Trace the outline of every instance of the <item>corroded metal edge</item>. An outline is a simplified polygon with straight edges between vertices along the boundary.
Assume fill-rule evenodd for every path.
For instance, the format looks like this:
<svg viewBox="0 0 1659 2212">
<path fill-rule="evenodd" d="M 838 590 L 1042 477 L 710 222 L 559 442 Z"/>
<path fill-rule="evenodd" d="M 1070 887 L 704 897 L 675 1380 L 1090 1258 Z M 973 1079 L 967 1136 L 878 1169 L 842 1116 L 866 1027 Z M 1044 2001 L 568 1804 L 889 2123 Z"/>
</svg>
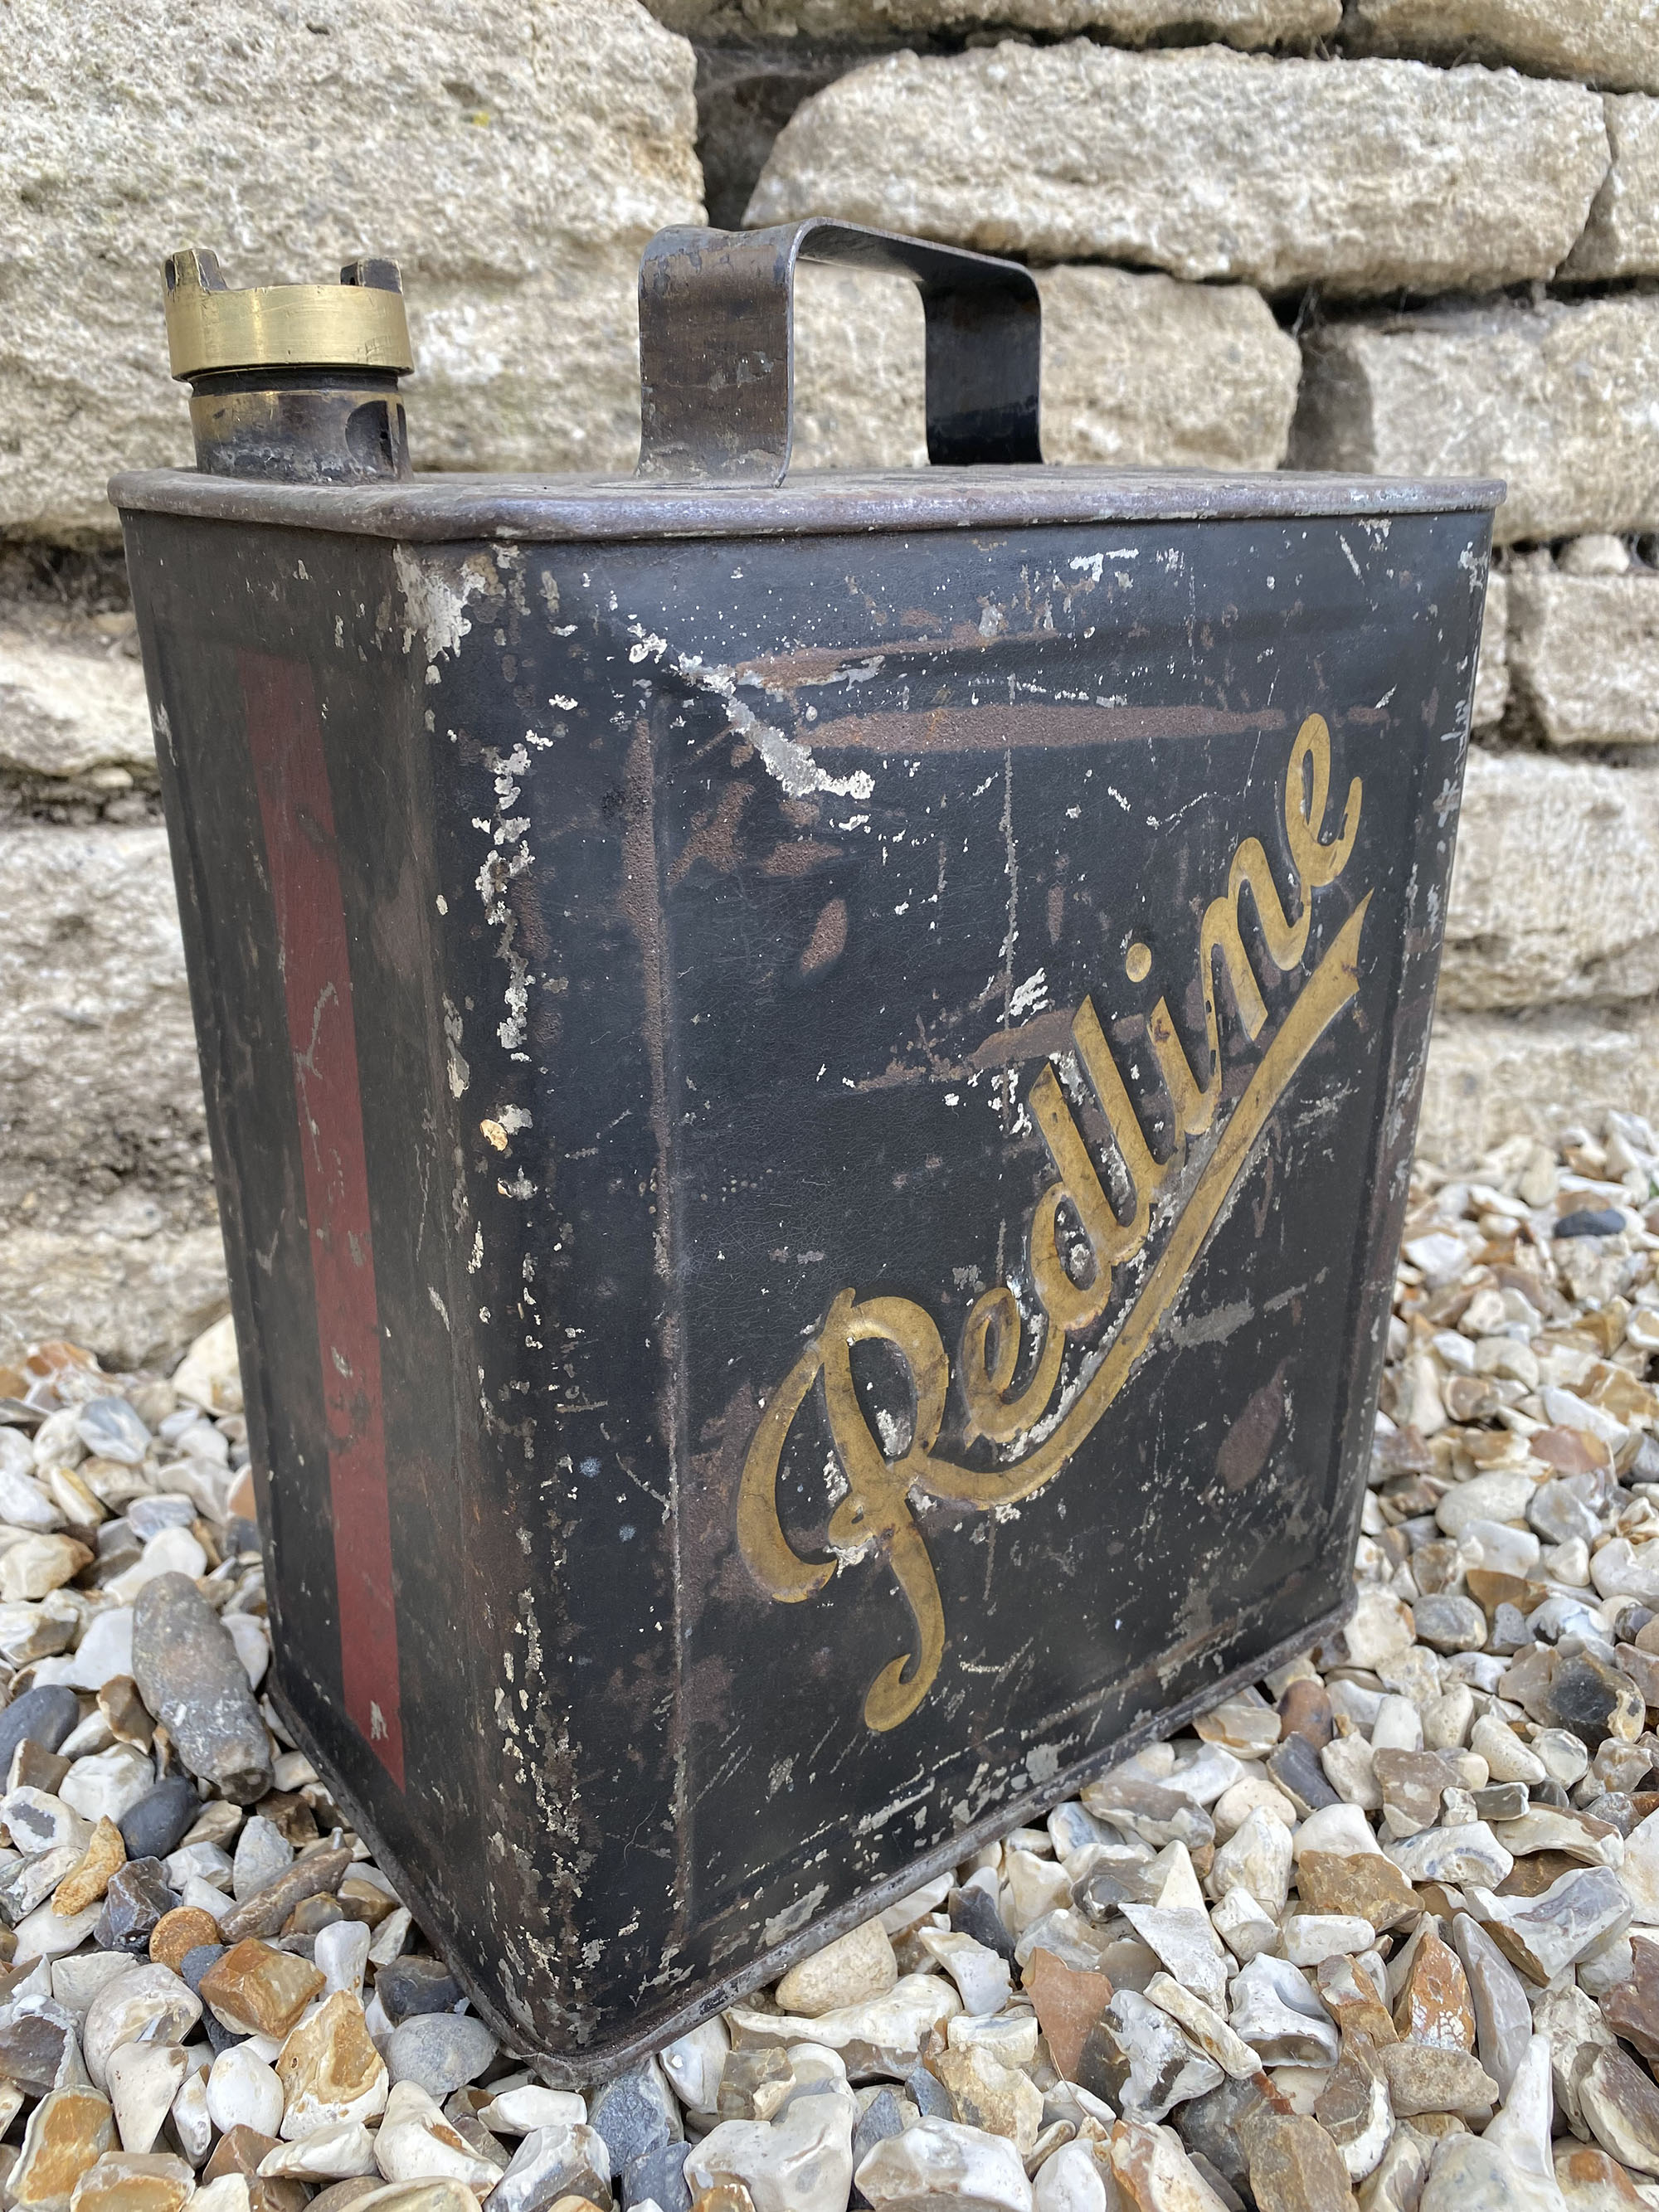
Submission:
<svg viewBox="0 0 1659 2212">
<path fill-rule="evenodd" d="M 1116 471 L 1063 466 L 989 466 L 870 473 L 803 471 L 779 488 L 585 477 L 525 477 L 426 473 L 397 483 L 331 486 L 257 483 L 179 470 L 123 472 L 109 481 L 109 497 L 118 509 L 420 542 L 465 538 L 543 542 L 908 532 L 1074 524 L 1352 517 L 1491 511 L 1504 501 L 1506 484 L 1492 479 L 1410 479 L 1281 472 L 1244 475 Z"/>
<path fill-rule="evenodd" d="M 286 1729 L 329 1784 L 331 1793 L 467 1996 L 473 2008 L 508 2051 L 533 2063 L 539 2075 L 554 2087 L 576 2087 L 611 2078 L 782 1973 L 836 1937 L 856 1927 L 981 1848 L 1076 1794 L 1080 1787 L 1214 1707 L 1231 1694 L 1312 1648 L 1346 1622 L 1358 1602 L 1356 1585 L 1340 1604 L 1167 1709 L 1154 1712 L 1104 1747 L 993 1811 L 917 1858 L 902 1871 L 823 1915 L 640 2033 L 568 2056 L 541 2052 L 494 2009 L 437 1936 L 422 1906 L 422 1883 L 385 1845 L 350 1793 L 337 1787 L 327 1759 L 295 1712 L 273 1673 L 264 1686 Z M 1153 1678 L 1171 1656 L 1165 1653 L 1141 1673 Z M 1200 1644 L 1188 1654 L 1188 1663 L 1200 1662 L 1210 1644 Z M 1237 1620 L 1212 1643 L 1237 1640 Z M 1101 1695 L 1121 1693 L 1124 1685 L 1112 1684 Z"/>
</svg>

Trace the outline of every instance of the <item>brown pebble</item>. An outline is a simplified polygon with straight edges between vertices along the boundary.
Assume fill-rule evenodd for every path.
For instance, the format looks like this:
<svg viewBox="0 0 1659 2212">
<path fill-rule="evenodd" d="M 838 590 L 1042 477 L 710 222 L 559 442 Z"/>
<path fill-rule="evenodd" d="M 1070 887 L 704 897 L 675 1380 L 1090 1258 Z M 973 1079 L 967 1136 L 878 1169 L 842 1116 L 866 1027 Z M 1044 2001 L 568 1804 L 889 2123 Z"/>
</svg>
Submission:
<svg viewBox="0 0 1659 2212">
<path fill-rule="evenodd" d="M 1468 2051 L 1402 2041 L 1385 2048 L 1379 2054 L 1395 2114 L 1403 2119 L 1420 2114 L 1454 2112 L 1465 2118 L 1479 2118 L 1483 2124 L 1499 2098 L 1498 2087 Z"/>
<path fill-rule="evenodd" d="M 299 1794 L 272 1791 L 257 1803 L 258 1814 L 269 1820 L 296 1850 L 318 1839 L 319 1830 L 312 1807 Z"/>
<path fill-rule="evenodd" d="M 221 1940 L 234 1945 L 245 1938 L 272 1936 L 279 1932 L 297 1905 L 310 1895 L 333 1892 L 339 1887 L 352 1863 L 350 1850 L 344 1848 L 320 1849 L 302 1856 L 276 1880 L 224 1917 L 220 1927 Z M 392 1900 L 386 1899 L 389 1911 Z"/>
<path fill-rule="evenodd" d="M 1498 1885 L 1496 1893 L 1506 1896 L 1535 1897 L 1552 1886 L 1560 1876 L 1574 1870 L 1583 1863 L 1564 1851 L 1543 1850 L 1516 1858 L 1511 1872 Z"/>
<path fill-rule="evenodd" d="M 1302 1735 L 1316 1753 L 1332 1740 L 1334 1730 L 1331 1698 L 1322 1682 L 1303 1678 L 1290 1683 L 1279 1704 L 1281 1739 L 1293 1734 Z"/>
<path fill-rule="evenodd" d="M 112 1734 L 119 1741 L 133 1744 L 147 1752 L 151 1748 L 155 1734 L 155 1722 L 143 1703 L 131 1676 L 120 1675 L 111 1678 L 98 1692 L 98 1706 Z"/>
<path fill-rule="evenodd" d="M 198 1994 L 224 2023 L 238 2032 L 286 2038 L 311 1999 L 324 1989 L 326 1978 L 307 1960 L 251 1938 L 236 1943 L 210 1966 L 199 1985 Z"/>
<path fill-rule="evenodd" d="M 1113 1996 L 1112 1984 L 1105 1973 L 1068 1966 L 1052 1953 L 1040 1948 L 1032 1952 L 1023 1972 L 1024 1988 L 1031 1999 L 1054 2064 L 1064 2079 L 1073 2080 L 1084 2044 Z"/>
<path fill-rule="evenodd" d="M 1593 1473 L 1609 1465 L 1611 1455 L 1607 1445 L 1577 1429 L 1553 1427 L 1536 1432 L 1529 1438 L 1527 1448 L 1528 1455 L 1552 1468 L 1559 1474 Z"/>
<path fill-rule="evenodd" d="M 322 1894 L 302 1900 L 295 1909 L 281 1932 L 283 1936 L 313 1936 L 330 1924 L 344 1920 L 347 1917 L 335 1899 Z"/>
<path fill-rule="evenodd" d="M 26 1737 L 15 1746 L 6 1782 L 7 1791 L 23 1787 L 33 1787 L 55 1795 L 62 1780 L 68 1773 L 71 1762 Z"/>
<path fill-rule="evenodd" d="M 728 2181 L 717 2184 L 694 2194 L 690 2212 L 755 2212 L 754 2201 L 746 2187 L 739 2182 Z M 550 2212 L 581 2212 L 587 2201 L 576 2197 L 568 2196 L 558 2199 Z"/>
<path fill-rule="evenodd" d="M 1548 1594 L 1544 1585 L 1527 1578 L 1492 1570 L 1468 1568 L 1465 1577 L 1468 1594 L 1478 1602 L 1490 1622 L 1499 1604 L 1511 1604 L 1525 1617 L 1540 1603 Z"/>
<path fill-rule="evenodd" d="M 374 1929 L 396 1908 L 394 1899 L 361 1875 L 349 1875 L 340 1883 L 336 1893 L 337 1899 L 346 1917 Z"/>
<path fill-rule="evenodd" d="M 7 2201 L 26 2212 L 49 2203 L 65 2205 L 78 2179 L 116 2142 L 111 2104 L 88 2086 L 49 2091 L 29 2117 L 21 2154 L 7 2181 Z"/>
<path fill-rule="evenodd" d="M 1248 2136 L 1249 2180 L 1260 2212 L 1355 2212 L 1356 2200 L 1341 2155 L 1331 2136 L 1313 2118 L 1301 2115 L 1263 2114 L 1253 2123 Z"/>
<path fill-rule="evenodd" d="M 1399 2035 L 1416 2043 L 1467 2052 L 1474 2049 L 1475 2022 L 1468 1981 L 1456 1954 L 1432 1931 L 1424 1934 L 1413 1954 L 1410 1970 L 1395 2005 L 1393 2021 Z"/>
<path fill-rule="evenodd" d="M 70 2199 L 71 2212 L 180 2212 L 197 2185 L 189 2164 L 174 2154 L 108 2152 L 82 2174 Z"/>
<path fill-rule="evenodd" d="M 278 2147 L 276 2139 L 262 2134 L 245 2125 L 236 2125 L 217 2141 L 200 2179 L 208 2183 L 231 2173 L 252 2178 L 263 2159 Z"/>
<path fill-rule="evenodd" d="M 149 1945 L 149 1958 L 177 1972 L 185 1955 L 190 1949 L 219 1942 L 218 1925 L 212 1917 L 200 1907 L 179 1906 L 164 1914 L 152 1931 Z"/>
<path fill-rule="evenodd" d="M 1416 1919 L 1423 1909 L 1422 1899 L 1400 1869 L 1379 1853 L 1345 1854 L 1307 1851 L 1297 1863 L 1297 1887 L 1304 1908 L 1317 1915 L 1357 1915 L 1368 1920 L 1377 1934 Z"/>
<path fill-rule="evenodd" d="M 105 1895 L 110 1880 L 127 1861 L 121 1832 L 106 1816 L 100 1816 L 81 1861 L 58 1885 L 52 1896 L 52 1910 L 66 1919 L 86 1910 Z"/>
</svg>

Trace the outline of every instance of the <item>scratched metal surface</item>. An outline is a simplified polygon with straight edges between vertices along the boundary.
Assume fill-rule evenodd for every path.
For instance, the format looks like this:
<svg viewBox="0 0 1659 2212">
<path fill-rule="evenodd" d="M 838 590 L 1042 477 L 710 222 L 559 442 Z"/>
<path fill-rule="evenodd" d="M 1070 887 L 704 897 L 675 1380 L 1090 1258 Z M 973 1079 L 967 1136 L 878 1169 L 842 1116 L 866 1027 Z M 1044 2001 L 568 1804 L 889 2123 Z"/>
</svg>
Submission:
<svg viewBox="0 0 1659 2212">
<path fill-rule="evenodd" d="M 1438 952 L 1486 567 L 1485 513 L 1158 522 L 769 543 L 423 544 L 128 512 L 129 549 L 161 747 L 264 1514 L 283 1698 L 491 2019 L 580 2076 L 714 2004 L 1088 1771 L 1341 1607 L 1355 1532 Z M 294 817 L 336 867 L 349 963 L 303 1039 L 283 988 L 273 797 L 253 773 L 292 726 L 297 759 L 324 762 L 334 819 Z M 374 1297 L 380 1404 L 328 1381 L 327 1182 L 303 1152 L 341 1118 L 336 1005 L 349 1006 L 371 1230 L 353 1257 Z M 358 1524 L 386 1529 L 396 1644 L 380 1644 Z M 1212 1064 L 1200 943 L 1214 954 Z"/>
</svg>

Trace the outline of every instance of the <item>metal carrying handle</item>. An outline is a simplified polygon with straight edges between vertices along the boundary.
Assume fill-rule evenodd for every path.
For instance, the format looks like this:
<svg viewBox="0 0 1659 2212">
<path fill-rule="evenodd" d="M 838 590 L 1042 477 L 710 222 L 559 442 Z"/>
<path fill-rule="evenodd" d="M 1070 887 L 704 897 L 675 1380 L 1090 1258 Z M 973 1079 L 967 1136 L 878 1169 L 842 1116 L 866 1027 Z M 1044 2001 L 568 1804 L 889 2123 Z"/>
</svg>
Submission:
<svg viewBox="0 0 1659 2212">
<path fill-rule="evenodd" d="M 794 270 L 800 259 L 908 276 L 921 290 L 926 320 L 926 408 L 928 459 L 938 465 L 1041 463 L 1038 410 L 1042 306 L 1034 276 L 1018 264 L 861 227 L 814 218 L 748 233 L 682 227 L 661 231 L 647 246 L 639 272 L 639 319 L 642 386 L 641 476 L 781 484 L 788 469 L 793 439 Z"/>
</svg>

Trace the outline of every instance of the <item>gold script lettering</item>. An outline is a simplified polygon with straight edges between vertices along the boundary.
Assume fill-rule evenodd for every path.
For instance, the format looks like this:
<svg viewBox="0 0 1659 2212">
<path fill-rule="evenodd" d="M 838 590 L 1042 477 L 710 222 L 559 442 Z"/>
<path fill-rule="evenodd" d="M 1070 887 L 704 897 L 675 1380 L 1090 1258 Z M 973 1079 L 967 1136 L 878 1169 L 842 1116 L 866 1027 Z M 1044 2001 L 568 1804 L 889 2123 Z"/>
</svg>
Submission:
<svg viewBox="0 0 1659 2212">
<path fill-rule="evenodd" d="M 1130 1379 L 1183 1284 L 1273 1109 L 1317 1041 L 1355 995 L 1369 891 L 1358 902 L 1279 1024 L 1170 1227 L 1164 1249 L 1048 1432 L 1018 1460 L 977 1470 L 937 1454 L 951 1375 L 949 1358 L 934 1321 L 910 1299 L 838 1293 L 820 1329 L 767 1404 L 745 1457 L 736 1511 L 739 1550 L 761 1587 L 780 1602 L 802 1602 L 824 1587 L 836 1564 L 801 1559 L 782 1532 L 775 1493 L 782 1453 L 797 1415 L 817 1385 L 847 1491 L 830 1518 L 828 1540 L 841 1551 L 871 1547 L 886 1559 L 913 1617 L 915 1650 L 881 1668 L 865 1698 L 864 1720 L 874 1731 L 893 1729 L 917 1709 L 937 1676 L 947 1639 L 943 1605 L 932 1559 L 908 1504 L 914 1492 L 984 1510 L 1030 1498 L 1065 1468 Z M 967 1412 L 966 1433 L 1006 1447 L 1026 1435 L 1052 1410 L 1067 1336 L 1098 1322 L 1109 1303 L 1113 1272 L 1145 1244 L 1158 1191 L 1183 1156 L 1184 1140 L 1210 1130 L 1219 1103 L 1223 1069 L 1215 970 L 1218 960 L 1243 1029 L 1254 1042 L 1268 1015 L 1239 927 L 1241 895 L 1248 887 L 1269 961 L 1282 974 L 1301 964 L 1307 948 L 1314 893 L 1342 873 L 1358 835 L 1363 788 L 1353 778 L 1334 834 L 1323 836 L 1330 781 L 1329 732 L 1317 714 L 1299 729 L 1286 766 L 1283 818 L 1297 884 L 1297 919 L 1288 919 L 1260 840 L 1244 839 L 1233 852 L 1226 890 L 1205 909 L 1199 938 L 1208 1066 L 1202 1081 L 1194 1073 L 1161 998 L 1148 1024 L 1177 1132 L 1169 1159 L 1155 1162 L 1091 1000 L 1085 999 L 1072 1022 L 1076 1057 L 1108 1126 L 1133 1210 L 1125 1221 L 1114 1206 L 1053 1064 L 1046 1061 L 1030 1090 L 1030 1112 L 1059 1175 L 1037 1200 L 1028 1243 L 1028 1279 L 1042 1309 L 1030 1376 L 1014 1391 L 1024 1334 L 1020 1304 L 1012 1286 L 1000 1283 L 975 1300 L 962 1331 L 957 1373 Z M 871 1429 L 853 1382 L 852 1346 L 876 1340 L 890 1345 L 908 1370 L 915 1411 L 908 1443 L 890 1455 Z M 1080 1225 L 1092 1266 L 1086 1283 L 1074 1279 L 1062 1243 L 1062 1206 Z"/>
</svg>

